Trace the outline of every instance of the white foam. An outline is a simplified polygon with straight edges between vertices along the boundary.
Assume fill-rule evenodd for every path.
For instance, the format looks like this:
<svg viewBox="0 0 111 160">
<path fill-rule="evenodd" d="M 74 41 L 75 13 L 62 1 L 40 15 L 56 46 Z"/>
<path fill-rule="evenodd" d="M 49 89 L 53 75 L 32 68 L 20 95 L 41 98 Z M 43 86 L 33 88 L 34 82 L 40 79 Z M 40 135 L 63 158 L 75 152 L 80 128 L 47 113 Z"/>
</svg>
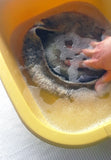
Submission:
<svg viewBox="0 0 111 160">
<path fill-rule="evenodd" d="M 52 69 L 59 74 L 60 74 L 60 66 L 58 66 L 54 68 Z"/>
<path fill-rule="evenodd" d="M 79 61 L 73 61 L 72 60 L 71 65 L 68 69 L 69 81 L 74 82 L 76 82 L 78 77 L 78 73 Z"/>
<path fill-rule="evenodd" d="M 83 54 L 85 53 L 80 54 L 76 55 L 81 51 L 81 49 L 87 48 L 89 49 L 93 49 L 93 48 L 90 44 L 90 43 L 95 40 L 88 38 L 83 38 L 78 35 L 77 34 L 73 32 L 74 33 L 67 33 L 63 35 L 63 34 L 56 37 L 55 38 L 53 43 L 52 41 L 52 44 L 47 48 L 46 52 L 50 62 L 49 63 L 54 60 L 56 60 L 56 56 L 53 56 L 55 55 L 51 53 L 55 50 L 53 49 L 59 49 L 61 51 L 60 58 L 61 61 L 65 61 L 68 58 L 72 59 L 71 61 L 70 59 L 71 65 L 68 70 L 69 80 L 69 81 L 73 82 L 77 82 L 78 72 L 79 64 L 82 60 L 83 62 L 83 58 L 89 58 Z M 71 40 L 73 44 L 71 48 L 69 48 L 66 46 L 65 45 L 65 41 L 69 41 L 67 40 Z M 55 67 L 54 70 L 58 73 L 60 73 L 60 67 Z"/>
<path fill-rule="evenodd" d="M 97 98 L 95 92 L 85 88 L 80 89 L 75 92 L 75 98 L 74 102 L 70 103 L 68 99 L 62 98 L 61 98 L 57 100 L 52 104 L 50 105 L 44 102 L 44 100 L 39 96 L 41 91 L 40 88 L 32 87 L 34 86 L 29 86 L 30 89 L 36 101 L 42 112 L 45 117 L 46 121 L 53 127 L 58 130 L 61 131 L 71 134 L 76 133 L 83 133 L 89 131 L 94 130 L 94 128 L 100 127 L 111 120 L 111 112 L 108 111 L 111 109 L 109 99 L 111 98 L 110 97 L 107 99 L 101 99 Z M 51 111 L 48 114 L 47 110 Z M 79 116 L 79 120 L 78 118 Z M 83 122 L 84 120 L 84 124 Z M 78 127 L 77 125 L 78 123 Z M 85 123 L 85 127 L 84 125 Z"/>
<path fill-rule="evenodd" d="M 52 44 L 52 48 L 54 48 L 54 47 L 60 50 L 61 52 L 60 58 L 61 60 L 65 60 L 67 57 L 74 58 L 76 53 L 79 53 L 81 49 L 87 48 L 89 47 L 89 43 L 90 43 L 95 40 L 93 40 L 89 38 L 83 38 L 78 35 L 75 33 L 68 33 L 64 35 L 60 35 L 56 37 L 54 43 Z M 66 41 L 68 40 L 72 40 L 73 44 L 72 43 L 72 48 L 67 48 L 65 45 L 65 41 Z"/>
<path fill-rule="evenodd" d="M 68 68 L 69 81 L 74 82 L 78 81 L 77 80 L 78 74 L 78 69 L 77 71 L 78 65 L 77 68 L 72 65 Z"/>
</svg>

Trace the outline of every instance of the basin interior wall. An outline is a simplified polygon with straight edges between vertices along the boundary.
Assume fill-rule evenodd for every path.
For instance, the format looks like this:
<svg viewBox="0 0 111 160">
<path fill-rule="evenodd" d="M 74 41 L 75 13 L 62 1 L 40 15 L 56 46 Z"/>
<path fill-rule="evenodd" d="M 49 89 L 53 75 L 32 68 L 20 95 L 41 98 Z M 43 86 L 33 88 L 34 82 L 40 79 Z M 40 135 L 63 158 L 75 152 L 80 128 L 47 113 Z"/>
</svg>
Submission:
<svg viewBox="0 0 111 160">
<path fill-rule="evenodd" d="M 106 24 L 106 19 L 111 20 L 111 0 L 103 0 L 99 1 L 95 0 L 81 0 L 77 1 L 63 0 L 42 0 L 44 1 L 36 0 L 24 0 L 20 1 L 14 0 L 5 0 L 0 2 L 0 77 L 7 91 L 9 96 L 11 99 L 18 114 L 24 123 L 28 128 L 32 132 L 36 135 L 49 142 L 60 145 L 68 147 L 76 146 L 80 146 L 90 144 L 111 136 L 111 121 L 105 124 L 97 127 L 92 130 L 77 134 L 78 133 L 67 133 L 57 130 L 50 126 L 42 114 L 40 110 L 30 92 L 25 81 L 19 69 L 18 63 L 18 59 L 21 64 L 24 63 L 21 55 L 22 53 L 22 49 L 23 39 L 25 34 L 30 27 L 38 21 L 49 16 L 63 12 L 71 12 L 75 11 L 81 13 L 94 17 L 99 21 L 101 21 L 101 14 L 98 14 L 98 9 L 104 16 L 104 24 Z M 95 6 L 97 9 L 96 11 Z"/>
</svg>

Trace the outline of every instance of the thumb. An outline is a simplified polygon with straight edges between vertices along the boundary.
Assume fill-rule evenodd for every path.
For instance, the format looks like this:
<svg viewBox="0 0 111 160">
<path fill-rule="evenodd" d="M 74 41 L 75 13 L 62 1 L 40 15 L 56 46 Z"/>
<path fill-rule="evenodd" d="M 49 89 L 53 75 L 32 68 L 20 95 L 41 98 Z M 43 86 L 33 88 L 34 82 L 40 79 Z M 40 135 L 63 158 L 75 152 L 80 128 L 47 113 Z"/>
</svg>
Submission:
<svg viewBox="0 0 111 160">
<path fill-rule="evenodd" d="M 101 82 L 105 83 L 111 81 L 111 71 L 107 71 L 102 77 L 100 80 Z"/>
<path fill-rule="evenodd" d="M 105 86 L 103 85 L 111 81 L 111 71 L 108 71 L 96 82 L 95 89 L 96 91 L 100 90 L 98 89 L 103 87 L 101 86 Z"/>
</svg>

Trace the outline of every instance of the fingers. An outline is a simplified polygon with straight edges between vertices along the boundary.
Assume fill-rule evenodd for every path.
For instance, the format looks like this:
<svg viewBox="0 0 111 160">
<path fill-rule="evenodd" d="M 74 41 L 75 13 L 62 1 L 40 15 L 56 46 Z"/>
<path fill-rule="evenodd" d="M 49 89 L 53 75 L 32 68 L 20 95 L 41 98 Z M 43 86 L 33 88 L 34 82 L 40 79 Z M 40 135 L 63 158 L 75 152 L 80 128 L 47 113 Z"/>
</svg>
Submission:
<svg viewBox="0 0 111 160">
<path fill-rule="evenodd" d="M 101 67 L 100 67 L 97 59 L 89 59 L 84 61 L 83 62 L 83 66 L 87 66 L 95 69 L 101 69 Z"/>
<path fill-rule="evenodd" d="M 94 41 L 90 43 L 90 47 L 87 49 L 83 49 L 82 51 L 86 56 L 91 57 L 97 52 L 96 47 L 99 43 L 100 45 L 100 42 L 99 42 Z M 91 48 L 92 47 L 94 48 Z"/>
<path fill-rule="evenodd" d="M 107 71 L 96 83 L 95 88 L 96 90 L 98 86 L 104 83 L 107 83 L 111 81 L 111 71 Z"/>
<path fill-rule="evenodd" d="M 102 90 L 106 88 L 107 84 L 107 83 L 111 81 L 111 71 L 108 71 L 96 82 L 95 89 L 97 93 L 102 92 Z"/>
<path fill-rule="evenodd" d="M 90 43 L 91 46 L 95 48 L 100 42 L 96 42 L 94 41 Z"/>
<path fill-rule="evenodd" d="M 96 42 L 94 41 L 89 44 L 93 47 L 92 49 L 88 48 L 90 49 L 83 49 L 82 51 L 86 56 L 90 57 L 94 56 L 92 55 L 96 53 L 96 49 L 95 48 L 99 43 L 100 42 Z"/>
<path fill-rule="evenodd" d="M 86 56 L 91 57 L 92 57 L 95 52 L 95 49 L 83 49 L 82 51 Z"/>
<path fill-rule="evenodd" d="M 111 81 L 111 71 L 107 71 L 100 80 L 101 83 L 105 83 Z"/>
<path fill-rule="evenodd" d="M 110 36 L 104 35 L 104 40 L 108 39 L 109 37 L 110 39 Z"/>
</svg>

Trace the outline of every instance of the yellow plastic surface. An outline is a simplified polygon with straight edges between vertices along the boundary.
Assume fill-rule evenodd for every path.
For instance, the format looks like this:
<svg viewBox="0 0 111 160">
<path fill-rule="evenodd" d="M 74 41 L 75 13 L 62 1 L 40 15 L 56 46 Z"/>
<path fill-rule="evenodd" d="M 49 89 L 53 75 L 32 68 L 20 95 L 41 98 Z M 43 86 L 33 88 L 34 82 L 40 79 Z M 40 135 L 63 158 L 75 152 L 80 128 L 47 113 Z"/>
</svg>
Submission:
<svg viewBox="0 0 111 160">
<path fill-rule="evenodd" d="M 74 0 L 73 1 L 67 0 L 23 0 L 0 0 L 0 77 L 7 91 L 9 96 L 11 99 L 18 114 L 22 120 L 29 130 L 42 139 L 53 144 L 58 145 L 65 147 L 79 147 L 91 144 L 99 141 L 106 138 L 111 137 L 111 122 L 105 123 L 101 126 L 96 127 L 93 129 L 79 133 L 80 134 L 74 133 L 68 133 L 57 130 L 51 127 L 45 119 L 36 103 L 31 94 L 22 76 L 10 47 L 11 36 L 14 31 L 20 24 L 24 24 L 21 32 L 16 33 L 17 35 L 21 33 L 20 40 L 22 39 L 25 31 L 32 25 L 35 20 L 35 16 L 39 15 L 38 16 L 38 21 L 42 17 L 46 17 L 54 13 L 58 13 L 62 11 L 82 11 L 82 7 L 77 5 Z M 111 0 L 78 0 L 82 2 L 87 2 L 97 7 L 108 20 L 111 21 Z M 88 8 L 86 3 L 84 6 L 86 14 L 91 14 L 91 9 Z M 29 19 L 33 19 L 28 23 L 28 27 L 25 23 L 26 21 L 31 20 Z M 37 109 L 36 111 L 34 110 L 35 106 Z M 95 18 L 97 13 L 95 11 Z"/>
</svg>

